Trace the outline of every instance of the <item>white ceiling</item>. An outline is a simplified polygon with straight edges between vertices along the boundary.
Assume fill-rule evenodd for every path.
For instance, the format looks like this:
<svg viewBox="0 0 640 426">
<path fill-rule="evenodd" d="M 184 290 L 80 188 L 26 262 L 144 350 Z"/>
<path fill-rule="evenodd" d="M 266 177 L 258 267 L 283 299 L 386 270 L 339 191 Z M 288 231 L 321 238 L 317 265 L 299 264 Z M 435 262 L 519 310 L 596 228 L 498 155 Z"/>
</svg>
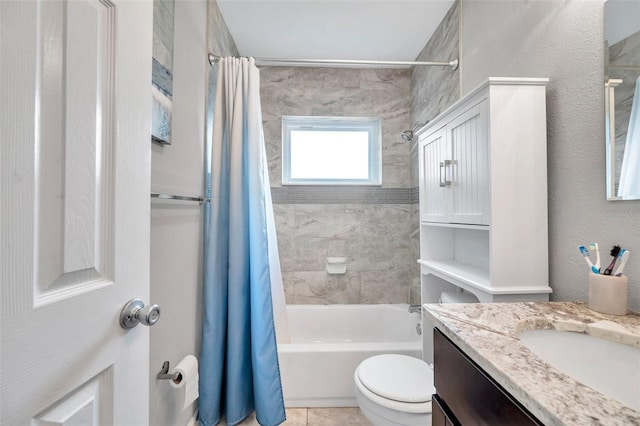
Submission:
<svg viewBox="0 0 640 426">
<path fill-rule="evenodd" d="M 413 61 L 424 47 L 455 0 L 217 0 L 219 7 L 241 55 L 260 58 L 331 59 L 380 60 Z M 447 58 L 425 58 L 429 61 L 443 61 Z"/>
</svg>

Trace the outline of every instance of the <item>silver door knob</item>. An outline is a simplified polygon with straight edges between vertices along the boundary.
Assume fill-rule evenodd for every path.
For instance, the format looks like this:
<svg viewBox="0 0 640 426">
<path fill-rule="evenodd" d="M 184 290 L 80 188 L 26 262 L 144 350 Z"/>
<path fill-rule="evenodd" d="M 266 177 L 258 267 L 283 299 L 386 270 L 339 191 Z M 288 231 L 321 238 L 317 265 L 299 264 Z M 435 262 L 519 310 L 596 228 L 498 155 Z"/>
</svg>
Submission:
<svg viewBox="0 0 640 426">
<path fill-rule="evenodd" d="M 152 326 L 157 322 L 160 316 L 160 307 L 156 304 L 145 307 L 143 302 L 138 299 L 133 299 L 127 302 L 121 311 L 120 316 L 120 324 L 123 329 L 132 329 L 140 323 L 147 326 Z"/>
</svg>

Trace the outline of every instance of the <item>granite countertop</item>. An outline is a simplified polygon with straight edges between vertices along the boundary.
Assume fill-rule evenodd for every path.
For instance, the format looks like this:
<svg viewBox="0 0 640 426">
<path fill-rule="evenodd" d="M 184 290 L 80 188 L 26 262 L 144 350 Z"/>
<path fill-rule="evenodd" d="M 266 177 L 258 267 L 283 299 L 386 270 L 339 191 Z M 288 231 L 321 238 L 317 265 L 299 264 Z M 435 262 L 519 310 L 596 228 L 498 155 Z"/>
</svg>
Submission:
<svg viewBox="0 0 640 426">
<path fill-rule="evenodd" d="M 640 348 L 640 315 L 615 316 L 598 313 L 587 308 L 586 304 L 571 302 L 520 302 L 516 303 L 442 304 L 424 304 L 424 315 L 440 330 L 546 426 L 557 425 L 583 426 L 588 425 L 640 425 L 640 412 L 626 406 L 580 383 L 547 364 L 530 351 L 517 337 L 520 332 L 527 329 L 550 329 L 585 333 Z"/>
</svg>

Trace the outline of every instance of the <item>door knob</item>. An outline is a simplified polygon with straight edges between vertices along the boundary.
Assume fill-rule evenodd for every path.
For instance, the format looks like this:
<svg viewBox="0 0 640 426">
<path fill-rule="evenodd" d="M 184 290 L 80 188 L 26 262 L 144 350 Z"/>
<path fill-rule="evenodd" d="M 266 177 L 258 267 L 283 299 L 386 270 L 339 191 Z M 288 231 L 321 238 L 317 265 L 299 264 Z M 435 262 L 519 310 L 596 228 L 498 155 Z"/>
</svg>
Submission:
<svg viewBox="0 0 640 426">
<path fill-rule="evenodd" d="M 138 299 L 133 299 L 125 304 L 120 314 L 120 324 L 123 329 L 132 329 L 140 323 L 147 326 L 152 326 L 157 322 L 160 316 L 160 308 L 158 304 L 150 305 L 145 307 L 143 302 Z"/>
</svg>

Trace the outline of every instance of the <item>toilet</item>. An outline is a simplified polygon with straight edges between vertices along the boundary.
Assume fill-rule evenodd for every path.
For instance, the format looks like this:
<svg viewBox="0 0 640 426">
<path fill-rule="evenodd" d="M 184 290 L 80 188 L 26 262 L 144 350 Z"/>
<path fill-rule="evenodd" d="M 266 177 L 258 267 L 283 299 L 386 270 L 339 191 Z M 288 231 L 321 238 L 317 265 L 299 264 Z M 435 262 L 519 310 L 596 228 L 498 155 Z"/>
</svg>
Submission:
<svg viewBox="0 0 640 426">
<path fill-rule="evenodd" d="M 430 426 L 432 409 L 431 404 L 432 395 L 436 393 L 432 368 L 423 360 L 406 355 L 394 354 L 384 354 L 368 358 L 359 364 L 354 373 L 354 380 L 356 399 L 363 414 L 376 426 Z M 442 292 L 440 299 L 441 303 L 468 303 L 479 302 L 475 296 L 466 292 Z"/>
<path fill-rule="evenodd" d="M 431 425 L 431 398 L 435 391 L 433 383 L 433 371 L 425 362 L 420 359 L 409 356 L 396 354 L 385 354 L 371 357 L 363 361 L 355 370 L 354 377 L 356 398 L 361 411 L 375 426 L 393 426 L 391 425 L 420 426 Z"/>
</svg>

